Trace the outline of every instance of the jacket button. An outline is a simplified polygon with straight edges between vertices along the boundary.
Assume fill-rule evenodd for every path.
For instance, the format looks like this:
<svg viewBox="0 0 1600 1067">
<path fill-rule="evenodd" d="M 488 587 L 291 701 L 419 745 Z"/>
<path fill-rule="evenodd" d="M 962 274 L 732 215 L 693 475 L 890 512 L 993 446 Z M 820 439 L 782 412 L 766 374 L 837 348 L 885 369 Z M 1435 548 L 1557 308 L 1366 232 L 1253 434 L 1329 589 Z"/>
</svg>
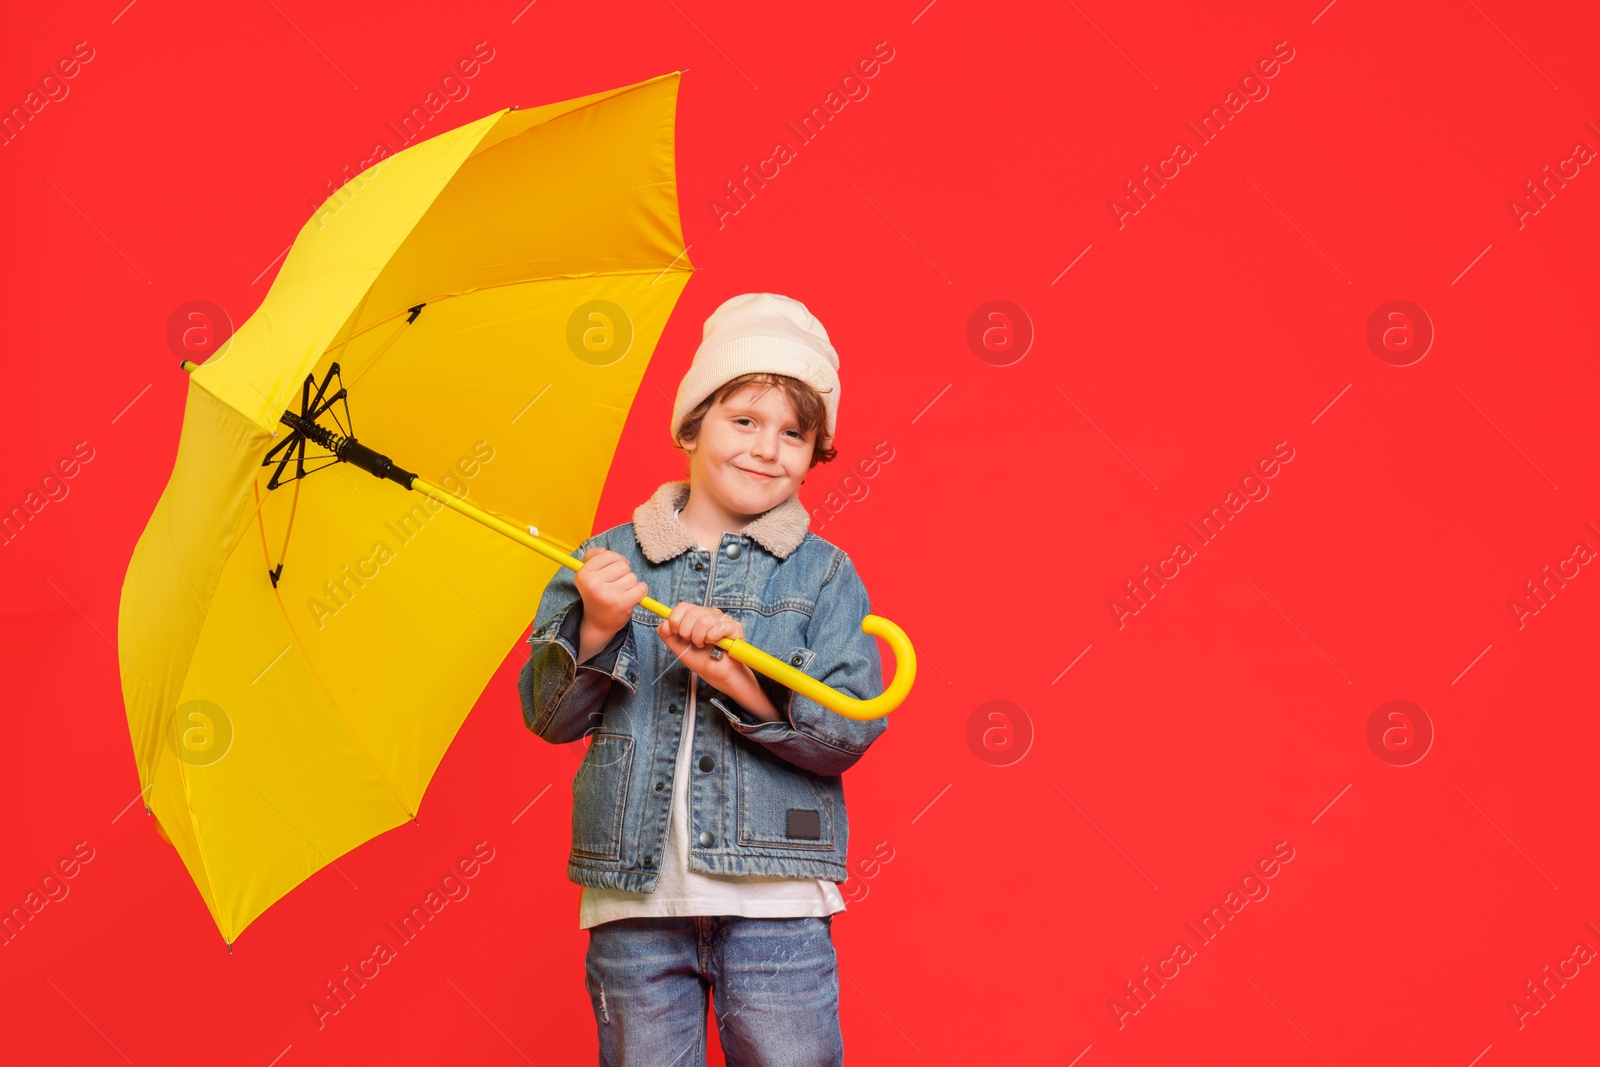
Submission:
<svg viewBox="0 0 1600 1067">
<path fill-rule="evenodd" d="M 696 561 L 693 568 L 697 571 L 700 571 L 704 569 L 704 565 L 701 561 Z"/>
<path fill-rule="evenodd" d="M 791 664 L 798 667 L 803 661 L 803 653 L 796 653 L 791 659 Z"/>
<path fill-rule="evenodd" d="M 715 767 L 715 760 L 711 755 L 706 755 L 701 757 L 698 763 L 699 769 L 703 772 L 709 772 Z"/>
<path fill-rule="evenodd" d="M 704 847 L 709 847 L 714 844 L 715 838 L 711 832 L 707 831 L 702 831 L 698 837 L 699 844 Z"/>
<path fill-rule="evenodd" d="M 646 867 L 653 866 L 653 856 L 647 855 L 643 858 L 643 862 Z"/>
<path fill-rule="evenodd" d="M 636 681 L 637 679 L 636 673 L 630 670 L 627 675 L 629 681 Z"/>
<path fill-rule="evenodd" d="M 725 552 L 728 558 L 732 559 L 736 559 L 740 556 L 742 549 L 739 543 L 735 542 L 727 545 Z"/>
<path fill-rule="evenodd" d="M 675 703 L 670 703 L 668 709 L 669 713 L 675 713 L 679 710 L 678 707 Z"/>
<path fill-rule="evenodd" d="M 656 791 L 662 791 L 664 788 L 664 781 L 658 781 L 654 787 Z"/>
</svg>

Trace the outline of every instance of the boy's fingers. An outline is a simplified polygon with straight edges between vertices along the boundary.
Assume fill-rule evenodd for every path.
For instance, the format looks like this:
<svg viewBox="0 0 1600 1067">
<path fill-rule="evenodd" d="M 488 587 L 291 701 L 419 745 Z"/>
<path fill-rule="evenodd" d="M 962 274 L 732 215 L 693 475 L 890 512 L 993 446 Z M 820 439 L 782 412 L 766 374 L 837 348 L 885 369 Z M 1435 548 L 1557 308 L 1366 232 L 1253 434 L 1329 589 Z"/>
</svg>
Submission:
<svg viewBox="0 0 1600 1067">
<path fill-rule="evenodd" d="M 728 636 L 742 637 L 742 628 L 737 621 L 718 609 L 688 602 L 679 602 L 656 628 L 663 636 L 673 635 L 679 638 L 685 646 L 702 647 Z"/>
<path fill-rule="evenodd" d="M 692 641 L 688 635 L 680 632 L 674 632 L 668 620 L 663 620 L 658 626 L 657 631 L 667 645 L 676 653 L 680 653 L 694 647 Z"/>
<path fill-rule="evenodd" d="M 626 567 L 626 562 L 620 555 L 603 550 L 598 550 L 591 549 L 584 557 L 584 570 L 597 576 L 604 577 L 615 571 L 619 563 Z"/>
<path fill-rule="evenodd" d="M 589 572 L 597 579 L 610 583 L 617 583 L 631 578 L 636 581 L 626 558 L 619 553 L 601 548 L 593 547 L 584 556 L 584 570 Z"/>
<path fill-rule="evenodd" d="M 719 632 L 726 626 L 728 617 L 718 609 L 710 608 L 703 619 L 703 625 L 697 629 L 700 644 L 708 646 L 720 636 Z"/>
<path fill-rule="evenodd" d="M 726 616 L 715 609 L 708 610 L 696 620 L 692 632 L 692 639 L 696 645 L 704 645 L 713 640 L 711 633 L 724 625 Z"/>
<path fill-rule="evenodd" d="M 694 635 L 702 632 L 707 618 L 715 614 L 715 609 L 710 608 L 703 605 L 690 605 L 679 625 L 678 632 L 694 643 L 698 644 Z"/>
</svg>

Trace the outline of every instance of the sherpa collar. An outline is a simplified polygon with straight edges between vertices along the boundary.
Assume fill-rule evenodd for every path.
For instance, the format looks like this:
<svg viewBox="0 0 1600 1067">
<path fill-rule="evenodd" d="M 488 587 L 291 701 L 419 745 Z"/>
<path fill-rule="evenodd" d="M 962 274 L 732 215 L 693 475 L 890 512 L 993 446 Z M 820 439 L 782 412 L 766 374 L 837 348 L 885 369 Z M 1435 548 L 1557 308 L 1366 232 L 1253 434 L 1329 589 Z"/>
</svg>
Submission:
<svg viewBox="0 0 1600 1067">
<path fill-rule="evenodd" d="M 634 509 L 633 525 L 635 536 L 646 556 L 654 563 L 660 564 L 697 545 L 695 540 L 674 512 L 688 503 L 690 489 L 689 481 L 670 481 L 660 486 L 649 499 Z M 803 542 L 809 524 L 809 514 L 796 495 L 792 496 L 746 525 L 740 532 L 750 537 L 782 560 Z"/>
</svg>

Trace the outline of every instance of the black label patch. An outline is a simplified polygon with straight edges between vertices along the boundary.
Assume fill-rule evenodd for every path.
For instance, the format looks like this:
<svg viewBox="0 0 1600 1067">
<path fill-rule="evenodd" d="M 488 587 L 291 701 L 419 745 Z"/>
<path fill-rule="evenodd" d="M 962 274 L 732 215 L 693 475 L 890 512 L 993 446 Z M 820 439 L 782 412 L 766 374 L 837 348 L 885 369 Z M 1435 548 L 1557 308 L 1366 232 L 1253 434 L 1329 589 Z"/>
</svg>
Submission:
<svg viewBox="0 0 1600 1067">
<path fill-rule="evenodd" d="M 786 835 L 791 838 L 802 839 L 820 839 L 821 835 L 820 811 L 808 809 L 788 809 Z"/>
</svg>

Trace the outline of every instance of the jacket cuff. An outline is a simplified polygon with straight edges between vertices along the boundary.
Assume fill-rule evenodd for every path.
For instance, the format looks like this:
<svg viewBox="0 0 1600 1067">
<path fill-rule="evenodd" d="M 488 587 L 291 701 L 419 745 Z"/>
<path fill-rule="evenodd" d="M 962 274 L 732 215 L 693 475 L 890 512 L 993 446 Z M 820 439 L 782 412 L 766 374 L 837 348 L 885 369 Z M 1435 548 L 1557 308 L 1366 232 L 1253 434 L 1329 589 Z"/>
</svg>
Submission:
<svg viewBox="0 0 1600 1067">
<path fill-rule="evenodd" d="M 616 674 L 619 655 L 629 635 L 631 622 L 619 629 L 607 644 L 587 660 L 576 665 L 580 667 L 586 667 L 608 674 Z M 558 635 L 570 646 L 575 662 L 581 639 L 581 626 L 583 615 L 583 604 L 580 599 L 569 608 L 561 620 Z"/>
<path fill-rule="evenodd" d="M 528 640 L 531 645 L 557 645 L 565 650 L 574 666 L 574 673 L 587 671 L 621 683 L 632 692 L 637 692 L 636 654 L 631 644 L 633 638 L 631 621 L 620 629 L 603 648 L 582 663 L 577 662 L 583 614 L 583 603 L 579 598 L 560 612 L 544 626 L 534 631 Z"/>
<path fill-rule="evenodd" d="M 770 720 L 755 715 L 724 692 L 706 685 L 707 701 L 720 709 L 736 729 L 747 734 L 753 729 L 764 727 L 782 727 L 784 731 L 793 730 L 793 725 L 789 712 L 793 691 L 760 672 L 753 672 L 760 687 L 779 714 L 779 718 Z M 768 731 L 767 738 L 778 731 Z"/>
<path fill-rule="evenodd" d="M 711 689 L 704 699 L 721 710 L 730 728 L 750 741 L 762 745 L 775 755 L 813 774 L 838 775 L 857 762 L 865 748 L 887 726 L 883 720 L 857 723 L 850 721 L 844 723 L 845 737 L 832 736 L 839 727 L 827 721 L 837 717 L 823 707 L 774 681 L 760 672 L 756 672 L 758 683 L 780 711 L 781 718 L 771 721 L 760 720 L 723 693 Z M 811 670 L 817 659 L 816 651 L 797 645 L 781 657 L 810 677 L 817 677 Z M 855 734 L 867 734 L 867 742 L 854 745 Z"/>
</svg>

